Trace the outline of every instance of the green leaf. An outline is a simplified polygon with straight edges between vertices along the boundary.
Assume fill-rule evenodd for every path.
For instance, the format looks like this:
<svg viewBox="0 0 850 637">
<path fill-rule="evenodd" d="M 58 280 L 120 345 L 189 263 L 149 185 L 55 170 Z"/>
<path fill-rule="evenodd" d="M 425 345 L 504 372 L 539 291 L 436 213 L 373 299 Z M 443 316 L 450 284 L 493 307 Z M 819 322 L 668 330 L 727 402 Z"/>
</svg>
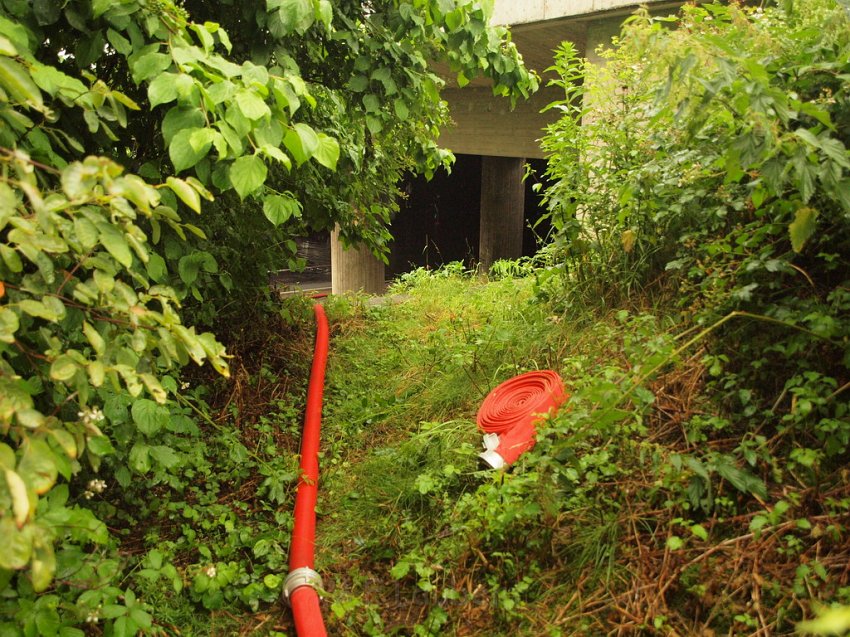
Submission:
<svg viewBox="0 0 850 637">
<path fill-rule="evenodd" d="M 150 456 L 165 469 L 170 469 L 178 465 L 181 459 L 171 447 L 162 445 L 150 447 Z"/>
<path fill-rule="evenodd" d="M 168 55 L 156 52 L 151 52 L 134 59 L 132 57 L 130 64 L 132 71 L 134 81 L 138 84 L 145 80 L 157 76 L 172 66 L 172 58 Z"/>
<path fill-rule="evenodd" d="M 369 84 L 369 78 L 364 75 L 355 75 L 350 79 L 349 83 L 349 87 L 352 91 L 357 92 L 361 92 L 365 91 Z"/>
<path fill-rule="evenodd" d="M 398 580 L 404 577 L 410 571 L 411 565 L 408 561 L 400 561 L 394 565 L 391 570 L 390 573 L 393 578 L 394 579 Z"/>
<path fill-rule="evenodd" d="M 192 135 L 206 129 L 200 128 L 189 128 L 178 131 L 174 136 L 169 144 L 169 156 L 177 173 L 193 166 L 206 156 L 211 145 L 211 139 L 208 143 L 195 147 L 191 144 Z M 198 141 L 197 135 L 194 141 Z"/>
<path fill-rule="evenodd" d="M 21 272 L 23 268 L 23 265 L 19 255 L 15 249 L 5 244 L 0 244 L 0 256 L 10 271 L 17 273 Z"/>
<path fill-rule="evenodd" d="M 163 73 L 155 78 L 148 86 L 148 98 L 152 109 L 157 105 L 170 102 L 176 100 L 178 96 L 178 83 L 175 81 L 179 74 L 171 73 Z"/>
<path fill-rule="evenodd" d="M 825 608 L 818 612 L 817 618 L 801 622 L 796 625 L 797 632 L 821 635 L 843 635 L 850 630 L 850 606 Z"/>
<path fill-rule="evenodd" d="M 20 475 L 11 469 L 5 469 L 4 474 L 9 492 L 12 499 L 12 507 L 14 518 L 18 528 L 20 528 L 25 524 L 30 512 L 30 502 L 26 484 Z"/>
<path fill-rule="evenodd" d="M 670 550 L 675 551 L 681 549 L 684 545 L 684 541 L 679 537 L 674 535 L 670 535 L 666 541 L 666 545 Z"/>
<path fill-rule="evenodd" d="M 320 0 L 316 12 L 316 16 L 329 30 L 332 24 L 333 12 L 332 5 L 330 0 Z"/>
<path fill-rule="evenodd" d="M 789 226 L 789 233 L 793 250 L 798 253 L 802 250 L 806 242 L 813 234 L 816 229 L 817 225 L 816 221 L 818 216 L 818 211 L 809 207 L 805 207 L 796 211 L 794 220 Z"/>
<path fill-rule="evenodd" d="M 318 144 L 313 156 L 317 162 L 331 170 L 335 170 L 340 154 L 340 148 L 337 140 L 321 132 L 318 135 Z"/>
<path fill-rule="evenodd" d="M 109 42 L 118 53 L 126 57 L 130 55 L 133 51 L 132 43 L 119 33 L 110 28 L 111 29 L 107 29 L 107 39 Z"/>
<path fill-rule="evenodd" d="M 48 444 L 42 438 L 29 438 L 24 447 L 24 451 L 17 469 L 19 476 L 39 495 L 46 493 L 55 483 L 58 473 L 53 453 Z"/>
<path fill-rule="evenodd" d="M 311 0 L 280 0 L 279 14 L 285 31 L 284 36 L 294 32 L 304 34 L 312 24 L 315 18 L 315 12 Z"/>
<path fill-rule="evenodd" d="M 11 517 L 5 516 L 0 519 L 0 535 L 3 539 L 3 549 L 0 553 L 0 568 L 12 570 L 23 569 L 29 563 L 32 552 L 31 530 L 29 526 L 19 529 Z"/>
<path fill-rule="evenodd" d="M 188 206 L 197 213 L 201 212 L 200 196 L 197 190 L 191 186 L 188 182 L 178 178 L 172 177 L 168 177 L 166 183 L 177 196 Z"/>
<path fill-rule="evenodd" d="M 29 104 L 39 110 L 43 109 L 43 101 L 41 92 L 32 79 L 29 73 L 21 64 L 7 57 L 0 56 L 0 84 L 14 102 L 22 104 Z"/>
<path fill-rule="evenodd" d="M 376 117 L 371 115 L 367 115 L 366 118 L 367 127 L 372 134 L 376 134 L 380 133 L 383 128 L 383 124 L 381 120 Z"/>
<path fill-rule="evenodd" d="M 132 418 L 138 429 L 144 434 L 148 436 L 154 436 L 161 430 L 167 427 L 169 416 L 168 410 L 164 407 L 149 399 L 139 399 L 134 402 L 131 408 L 131 412 Z"/>
<path fill-rule="evenodd" d="M 250 120 L 258 120 L 270 115 L 271 112 L 267 104 L 255 93 L 246 89 L 244 89 L 237 92 L 234 99 L 239 110 L 244 116 Z"/>
<path fill-rule="evenodd" d="M 97 224 L 100 236 L 100 242 L 113 257 L 123 266 L 128 267 L 132 264 L 132 254 L 126 238 L 124 234 L 119 228 L 112 224 L 105 221 Z"/>
<path fill-rule="evenodd" d="M 115 450 L 111 442 L 107 436 L 94 436 L 87 439 L 87 448 L 95 455 L 100 457 L 114 453 Z"/>
<path fill-rule="evenodd" d="M 150 447 L 148 445 L 141 443 L 135 443 L 131 449 L 128 460 L 131 468 L 138 473 L 144 474 L 151 470 L 151 466 L 149 451 Z"/>
<path fill-rule="evenodd" d="M 100 334 L 88 321 L 84 321 L 82 326 L 83 332 L 96 353 L 101 356 L 105 353 L 105 342 L 103 338 Z"/>
<path fill-rule="evenodd" d="M 73 377 L 77 370 L 77 364 L 67 355 L 64 354 L 59 356 L 52 362 L 50 370 L 50 377 L 55 380 L 62 381 L 68 381 Z"/>
<path fill-rule="evenodd" d="M 15 334 L 19 328 L 19 322 L 18 315 L 11 309 L 4 306 L 0 306 L 0 342 L 11 343 L 15 342 Z"/>
<path fill-rule="evenodd" d="M 74 220 L 74 230 L 76 238 L 84 251 L 90 251 L 98 243 L 99 235 L 96 227 L 88 218 L 77 216 Z"/>
<path fill-rule="evenodd" d="M 266 217 L 276 226 L 286 222 L 290 217 L 300 217 L 301 207 L 298 201 L 289 196 L 272 195 L 265 198 L 263 205 L 263 211 Z"/>
<path fill-rule="evenodd" d="M 409 114 L 409 109 L 405 101 L 400 98 L 394 99 L 394 108 L 396 115 L 400 120 L 404 121 L 408 118 Z"/>
<path fill-rule="evenodd" d="M 204 117 L 200 109 L 196 108 L 173 107 L 166 113 L 162 123 L 162 132 L 165 143 L 169 145 L 177 133 L 185 129 L 195 129 L 202 128 L 205 122 Z"/>
<path fill-rule="evenodd" d="M 32 585 L 35 592 L 41 592 L 47 589 L 52 581 L 56 570 L 56 560 L 52 543 L 45 540 L 33 542 L 33 551 L 30 572 Z"/>
<path fill-rule="evenodd" d="M 162 282 L 167 272 L 166 261 L 158 254 L 152 253 L 148 262 L 145 266 L 149 276 L 156 282 Z"/>
<path fill-rule="evenodd" d="M 691 525 L 690 530 L 693 535 L 704 541 L 708 541 L 708 532 L 702 525 L 696 524 L 692 526 Z"/>
<path fill-rule="evenodd" d="M 114 4 L 113 0 L 92 0 L 92 15 L 93 19 L 98 17 L 110 9 Z"/>
<path fill-rule="evenodd" d="M 319 138 L 315 130 L 306 124 L 298 123 L 287 131 L 283 142 L 299 166 L 310 158 L 315 153 L 319 146 Z"/>
<path fill-rule="evenodd" d="M 51 25 L 55 23 L 59 20 L 64 4 L 54 0 L 33 0 L 33 13 L 39 26 Z"/>
<path fill-rule="evenodd" d="M 229 178 L 234 188 L 242 199 L 258 190 L 263 184 L 267 176 L 267 169 L 262 159 L 254 155 L 241 157 L 234 161 L 229 170 Z"/>
</svg>

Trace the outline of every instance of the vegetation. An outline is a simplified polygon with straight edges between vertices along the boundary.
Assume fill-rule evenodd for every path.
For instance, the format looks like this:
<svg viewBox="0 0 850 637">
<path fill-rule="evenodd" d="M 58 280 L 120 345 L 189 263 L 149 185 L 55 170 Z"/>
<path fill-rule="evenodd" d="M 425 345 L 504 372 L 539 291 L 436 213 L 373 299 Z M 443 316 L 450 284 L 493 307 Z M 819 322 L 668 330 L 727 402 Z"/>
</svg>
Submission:
<svg viewBox="0 0 850 637">
<path fill-rule="evenodd" d="M 556 53 L 561 119 L 546 131 L 552 240 L 532 260 L 496 264 L 486 279 L 456 266 L 403 276 L 380 306 L 352 296 L 328 299 L 333 335 L 324 428 L 318 566 L 327 584 L 325 611 L 332 635 L 692 635 L 845 634 L 850 628 L 848 401 L 850 357 L 850 12 L 833 0 L 801 0 L 758 9 L 709 3 L 663 19 L 640 12 L 628 20 L 604 67 L 587 66 L 567 43 Z M 0 181 L 0 428 L 0 524 L 10 550 L 0 553 L 0 634 L 292 634 L 279 599 L 286 564 L 300 415 L 312 329 L 306 299 L 259 306 L 246 244 L 286 246 L 292 232 L 336 223 L 381 251 L 401 170 L 433 170 L 446 159 L 433 143 L 444 114 L 426 59 L 446 58 L 462 85 L 479 66 L 494 79 L 497 93 L 521 95 L 535 86 L 502 33 L 485 28 L 486 3 L 284 1 L 224 7 L 218 16 L 208 4 L 4 2 L 0 3 L 3 175 Z M 555 368 L 568 383 L 569 405 L 542 425 L 537 446 L 508 471 L 483 470 L 473 416 L 484 395 L 501 380 L 533 368 Z M 231 287 L 243 321 L 222 329 L 228 301 L 219 293 Z M 219 328 L 229 354 L 213 335 L 184 326 L 182 315 Z M 191 225 L 179 213 L 215 196 Z M 227 379 L 185 364 L 208 362 Z"/>
<path fill-rule="evenodd" d="M 183 323 L 213 326 L 237 314 L 247 323 L 262 301 L 268 268 L 295 263 L 293 234 L 339 224 L 347 238 L 364 240 L 381 255 L 401 171 L 429 173 L 452 158 L 434 143 L 446 111 L 439 96 L 443 83 L 425 61 L 444 61 L 461 85 L 481 72 L 493 79 L 495 93 L 515 99 L 536 89 L 536 79 L 526 71 L 505 29 L 488 27 L 490 5 L 471 0 L 365 3 L 300 0 L 174 4 L 168 0 L 1 1 L 0 6 L 0 466 L 0 524 L 5 545 L 0 560 L 2 631 L 14 634 L 81 634 L 80 625 L 104 622 L 107 634 L 123 635 L 161 629 L 169 619 L 167 606 L 156 619 L 134 590 L 157 599 L 164 585 L 211 610 L 236 599 L 250 607 L 278 597 L 283 550 L 264 536 L 288 521 L 275 507 L 284 499 L 288 460 L 280 459 L 271 424 L 260 422 L 256 431 L 241 432 L 239 412 L 225 410 L 226 422 L 216 421 L 204 399 L 216 390 L 212 378 L 195 385 L 184 365 L 208 362 L 224 377 L 231 375 L 230 356 L 216 337 Z M 265 472 L 270 497 L 235 537 L 228 535 L 246 502 L 232 508 L 219 501 L 222 483 L 257 477 Z M 146 537 L 136 536 L 154 514 L 197 520 L 196 506 L 210 504 L 198 525 L 207 532 L 227 528 L 224 545 L 197 543 L 190 523 L 176 537 L 154 526 Z M 256 565 L 230 559 L 247 545 L 259 561 Z M 226 340 L 238 343 L 238 333 L 224 334 Z"/>
</svg>

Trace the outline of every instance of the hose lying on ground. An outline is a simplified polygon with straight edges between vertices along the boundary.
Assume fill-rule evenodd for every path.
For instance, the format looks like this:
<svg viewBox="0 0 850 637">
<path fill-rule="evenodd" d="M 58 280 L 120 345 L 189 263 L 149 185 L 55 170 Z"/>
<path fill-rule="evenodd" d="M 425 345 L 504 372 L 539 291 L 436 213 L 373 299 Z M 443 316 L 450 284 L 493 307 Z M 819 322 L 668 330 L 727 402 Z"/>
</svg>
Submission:
<svg viewBox="0 0 850 637">
<path fill-rule="evenodd" d="M 316 322 L 316 339 L 307 397 L 307 403 L 301 447 L 300 477 L 297 489 L 294 513 L 294 524 L 290 548 L 289 573 L 284 583 L 284 595 L 292 608 L 298 637 L 326 637 L 327 634 L 319 606 L 318 590 L 322 588 L 321 578 L 314 569 L 316 520 L 315 509 L 317 497 L 319 468 L 318 458 L 324 383 L 328 349 L 329 333 L 328 322 L 322 305 L 317 303 L 313 306 Z"/>
<path fill-rule="evenodd" d="M 558 408 L 568 397 L 564 390 L 563 382 L 557 373 L 551 370 L 527 371 L 500 384 L 487 395 L 478 412 L 477 419 L 478 427 L 485 433 L 484 440 L 486 451 L 479 455 L 494 469 L 512 464 L 523 453 L 534 446 L 536 439 L 535 423 Z"/>
</svg>

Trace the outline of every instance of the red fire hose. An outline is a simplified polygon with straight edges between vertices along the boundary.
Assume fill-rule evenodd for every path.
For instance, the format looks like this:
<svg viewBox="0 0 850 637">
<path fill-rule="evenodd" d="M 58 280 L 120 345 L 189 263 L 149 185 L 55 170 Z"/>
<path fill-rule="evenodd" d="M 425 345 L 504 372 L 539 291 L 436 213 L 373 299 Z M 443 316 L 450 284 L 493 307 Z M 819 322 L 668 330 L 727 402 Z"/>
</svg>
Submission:
<svg viewBox="0 0 850 637">
<path fill-rule="evenodd" d="M 564 390 L 562 381 L 556 372 L 549 370 L 527 372 L 505 381 L 490 392 L 481 405 L 477 417 L 477 425 L 484 433 L 486 451 L 480 456 L 496 469 L 511 464 L 523 453 L 533 447 L 536 441 L 535 423 L 558 408 L 568 397 Z"/>
<path fill-rule="evenodd" d="M 325 372 L 328 350 L 328 323 L 322 304 L 316 303 L 313 307 L 317 325 L 314 353 L 308 389 L 307 402 L 301 447 L 301 475 L 297 489 L 294 513 L 294 524 L 290 549 L 289 573 L 284 583 L 284 595 L 292 608 L 298 637 L 326 637 L 327 634 L 319 606 L 318 589 L 322 588 L 321 578 L 314 568 L 315 533 L 316 523 L 315 507 L 317 499 L 319 466 L 318 457 Z"/>
</svg>

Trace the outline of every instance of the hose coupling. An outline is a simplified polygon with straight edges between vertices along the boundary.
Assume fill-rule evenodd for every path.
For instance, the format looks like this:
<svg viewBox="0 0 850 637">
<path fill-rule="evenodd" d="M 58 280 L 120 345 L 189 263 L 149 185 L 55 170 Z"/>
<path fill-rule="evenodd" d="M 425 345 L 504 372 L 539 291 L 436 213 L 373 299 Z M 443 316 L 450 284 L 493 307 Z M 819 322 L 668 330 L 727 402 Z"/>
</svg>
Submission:
<svg viewBox="0 0 850 637">
<path fill-rule="evenodd" d="M 485 451 L 479 455 L 488 465 L 494 469 L 500 469 L 505 466 L 504 458 L 495 450 L 499 447 L 500 441 L 499 436 L 494 433 L 488 433 L 483 436 L 483 440 Z"/>
<path fill-rule="evenodd" d="M 309 567 L 300 567 L 291 571 L 284 580 L 283 589 L 283 595 L 287 604 L 291 605 L 290 600 L 291 594 L 297 589 L 304 586 L 308 586 L 318 591 L 323 589 L 323 584 L 321 576 L 313 569 Z"/>
</svg>

